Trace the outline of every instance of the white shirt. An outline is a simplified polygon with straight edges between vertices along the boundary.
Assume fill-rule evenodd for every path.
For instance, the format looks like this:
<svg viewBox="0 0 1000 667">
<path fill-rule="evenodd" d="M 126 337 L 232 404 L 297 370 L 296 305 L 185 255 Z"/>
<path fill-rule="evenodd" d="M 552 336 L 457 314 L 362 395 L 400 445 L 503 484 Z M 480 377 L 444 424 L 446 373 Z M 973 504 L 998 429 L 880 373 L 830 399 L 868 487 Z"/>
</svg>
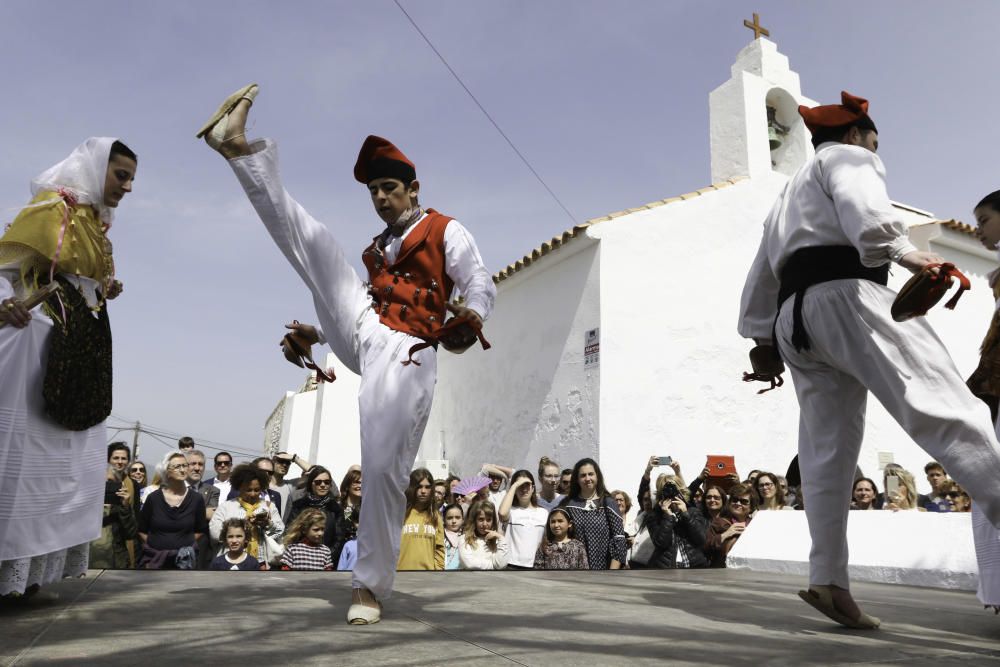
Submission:
<svg viewBox="0 0 1000 667">
<path fill-rule="evenodd" d="M 462 569 L 469 570 L 501 570 L 506 567 L 508 560 L 508 545 L 503 537 L 497 539 L 496 551 L 492 551 L 487 547 L 485 539 L 476 537 L 474 545 L 469 545 L 463 534 L 460 544 L 459 555 Z"/>
<path fill-rule="evenodd" d="M 532 567 L 534 563 L 534 557 L 544 534 L 549 511 L 541 507 L 511 507 L 505 532 L 510 552 L 508 564 L 526 567 Z"/>
<path fill-rule="evenodd" d="M 231 483 L 228 479 L 225 481 L 221 481 L 217 478 L 213 478 L 213 486 L 219 488 L 220 492 L 219 501 L 220 505 L 224 502 L 228 500 L 228 497 L 231 491 Z"/>
<path fill-rule="evenodd" d="M 761 243 L 747 278 L 741 300 L 738 330 L 742 337 L 770 339 L 776 314 L 780 272 L 788 258 L 796 251 L 804 247 L 828 245 L 853 246 L 858 250 L 862 265 L 876 268 L 917 249 L 909 240 L 907 226 L 892 206 L 886 190 L 884 165 L 877 155 L 864 148 L 835 142 L 826 142 L 819 146 L 814 157 L 805 163 L 791 178 L 766 219 Z"/>
</svg>

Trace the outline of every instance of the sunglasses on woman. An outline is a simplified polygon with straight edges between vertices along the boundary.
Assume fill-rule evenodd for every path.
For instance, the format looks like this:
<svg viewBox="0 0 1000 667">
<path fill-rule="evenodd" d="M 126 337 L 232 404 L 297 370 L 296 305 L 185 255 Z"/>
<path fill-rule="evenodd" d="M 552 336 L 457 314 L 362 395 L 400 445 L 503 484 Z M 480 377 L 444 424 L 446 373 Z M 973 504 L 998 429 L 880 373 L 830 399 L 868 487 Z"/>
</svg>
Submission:
<svg viewBox="0 0 1000 667">
<path fill-rule="evenodd" d="M 738 504 L 749 507 L 751 504 L 751 500 L 748 498 L 733 498 L 730 500 L 730 504 Z"/>
</svg>

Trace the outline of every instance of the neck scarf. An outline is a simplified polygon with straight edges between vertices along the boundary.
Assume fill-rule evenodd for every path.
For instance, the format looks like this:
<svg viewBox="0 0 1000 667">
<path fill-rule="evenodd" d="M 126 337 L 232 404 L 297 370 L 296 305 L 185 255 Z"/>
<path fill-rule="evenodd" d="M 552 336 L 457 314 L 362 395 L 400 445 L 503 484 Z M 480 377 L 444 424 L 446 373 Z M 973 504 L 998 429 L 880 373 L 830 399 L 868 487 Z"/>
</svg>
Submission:
<svg viewBox="0 0 1000 667">
<path fill-rule="evenodd" d="M 257 557 L 259 553 L 259 536 L 260 530 L 254 525 L 247 536 L 247 552 Z M 262 502 L 259 498 L 256 503 L 251 504 L 246 502 L 239 496 L 237 500 L 240 506 L 246 513 L 246 519 L 251 520 L 253 516 L 262 505 Z"/>
</svg>

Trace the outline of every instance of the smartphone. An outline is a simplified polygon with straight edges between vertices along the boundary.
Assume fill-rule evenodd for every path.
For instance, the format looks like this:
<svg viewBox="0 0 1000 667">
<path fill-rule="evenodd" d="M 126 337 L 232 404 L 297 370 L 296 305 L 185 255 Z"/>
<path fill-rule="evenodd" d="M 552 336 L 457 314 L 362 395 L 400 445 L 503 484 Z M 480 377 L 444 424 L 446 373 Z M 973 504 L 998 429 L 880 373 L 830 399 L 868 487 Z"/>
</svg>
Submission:
<svg viewBox="0 0 1000 667">
<path fill-rule="evenodd" d="M 890 496 L 899 494 L 900 484 L 900 480 L 896 475 L 886 477 L 886 485 L 885 500 L 887 503 L 892 501 Z"/>
<path fill-rule="evenodd" d="M 670 466 L 673 462 L 672 457 L 670 456 L 661 456 L 657 458 L 657 466 Z"/>
</svg>

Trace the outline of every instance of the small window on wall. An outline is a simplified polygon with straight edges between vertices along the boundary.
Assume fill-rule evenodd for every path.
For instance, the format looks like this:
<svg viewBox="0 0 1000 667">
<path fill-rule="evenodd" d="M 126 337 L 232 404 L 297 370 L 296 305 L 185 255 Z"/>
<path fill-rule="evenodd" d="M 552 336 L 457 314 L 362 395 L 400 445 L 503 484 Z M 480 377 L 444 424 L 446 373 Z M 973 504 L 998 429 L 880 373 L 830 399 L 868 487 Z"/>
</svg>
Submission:
<svg viewBox="0 0 1000 667">
<path fill-rule="evenodd" d="M 773 88 L 768 93 L 765 100 L 766 110 L 768 141 L 772 170 L 791 176 L 803 164 L 809 155 L 808 133 L 798 113 L 798 103 L 789 93 L 780 88 Z"/>
</svg>

